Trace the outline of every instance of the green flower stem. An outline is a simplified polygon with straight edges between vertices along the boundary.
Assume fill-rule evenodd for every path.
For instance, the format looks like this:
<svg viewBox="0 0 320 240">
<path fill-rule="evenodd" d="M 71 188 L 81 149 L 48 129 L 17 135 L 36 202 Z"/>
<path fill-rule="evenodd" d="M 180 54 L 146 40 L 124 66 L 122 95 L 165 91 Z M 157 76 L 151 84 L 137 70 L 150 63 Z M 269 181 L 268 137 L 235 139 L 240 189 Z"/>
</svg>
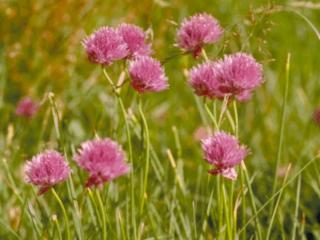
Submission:
<svg viewBox="0 0 320 240">
<path fill-rule="evenodd" d="M 140 95 L 139 98 L 139 112 L 143 123 L 143 127 L 145 135 L 145 146 L 146 150 L 145 155 L 145 170 L 143 184 L 143 190 L 141 198 L 140 213 L 141 215 L 143 212 L 144 204 L 146 196 L 147 184 L 148 180 L 148 176 L 150 160 L 150 142 L 148 126 L 147 122 L 142 109 L 142 100 Z"/>
<path fill-rule="evenodd" d="M 225 186 L 225 181 L 226 180 L 222 179 L 221 187 L 222 195 L 223 207 L 224 205 L 225 220 L 227 228 L 227 233 L 228 239 L 235 239 L 232 236 L 232 229 L 230 217 L 230 210 L 228 204 L 226 191 Z"/>
<path fill-rule="evenodd" d="M 124 104 L 120 95 L 117 90 L 117 88 L 108 74 L 105 68 L 103 68 L 103 71 L 104 75 L 108 82 L 111 86 L 118 101 L 120 106 L 122 115 L 125 123 L 126 132 L 128 144 L 128 155 L 129 161 L 131 164 L 130 178 L 130 182 L 131 212 L 131 220 L 134 232 L 134 239 L 138 238 L 137 237 L 137 227 L 135 215 L 135 211 L 134 190 L 134 174 L 133 176 L 134 169 L 134 165 L 132 148 L 131 135 L 129 124 L 127 117 L 127 113 Z"/>
<path fill-rule="evenodd" d="M 107 224 L 106 219 L 106 212 L 101 198 L 99 190 L 97 190 L 96 193 L 98 201 L 99 209 L 100 207 L 101 214 L 102 224 L 101 222 L 102 228 L 102 239 L 105 240 L 107 239 L 107 233 L 106 228 Z"/>
<path fill-rule="evenodd" d="M 277 186 L 277 182 L 278 176 L 277 178 L 277 173 L 280 163 L 283 149 L 284 135 L 285 123 L 286 117 L 287 101 L 289 89 L 290 67 L 291 55 L 292 54 L 288 53 L 286 62 L 285 71 L 285 86 L 283 96 L 282 109 L 281 116 L 280 135 L 279 133 L 278 146 L 277 155 L 275 167 L 274 180 L 272 190 L 273 195 L 276 191 Z M 271 217 L 273 210 L 275 202 L 273 200 L 270 206 L 269 215 Z"/>
<path fill-rule="evenodd" d="M 205 102 L 205 108 L 209 116 L 211 121 L 213 122 L 215 129 L 216 130 L 218 131 L 219 130 L 219 126 L 216 120 L 216 116 L 213 114 L 212 113 L 209 107 L 207 102 Z"/>
<path fill-rule="evenodd" d="M 54 189 L 55 188 L 51 188 L 51 191 L 56 199 L 62 210 L 64 218 L 65 223 L 65 227 L 67 235 L 67 239 L 70 240 L 71 240 L 70 226 L 69 223 L 66 211 L 64 205 L 62 201 Z"/>
</svg>

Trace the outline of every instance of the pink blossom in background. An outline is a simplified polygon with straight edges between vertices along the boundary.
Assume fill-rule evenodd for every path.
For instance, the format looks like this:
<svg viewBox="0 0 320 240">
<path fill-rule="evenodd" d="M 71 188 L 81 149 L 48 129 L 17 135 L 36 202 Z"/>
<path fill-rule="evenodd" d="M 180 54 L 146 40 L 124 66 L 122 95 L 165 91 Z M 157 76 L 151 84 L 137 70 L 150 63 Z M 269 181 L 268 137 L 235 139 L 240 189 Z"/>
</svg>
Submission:
<svg viewBox="0 0 320 240">
<path fill-rule="evenodd" d="M 89 187 L 102 185 L 103 183 L 114 179 L 129 172 L 130 168 L 125 161 L 124 153 L 120 145 L 116 142 L 110 139 L 106 138 L 104 139 L 100 139 L 83 142 L 78 152 L 74 158 L 78 165 L 89 173 L 89 178 L 87 181 L 86 186 Z"/>
<path fill-rule="evenodd" d="M 214 66 L 214 62 L 205 62 L 207 63 L 200 64 L 192 68 L 189 72 L 189 80 L 188 82 L 190 86 L 194 89 L 195 93 L 199 96 L 204 96 L 210 98 L 214 98 L 216 94 L 219 84 L 218 73 Z"/>
<path fill-rule="evenodd" d="M 43 194 L 55 185 L 66 180 L 69 176 L 71 172 L 67 162 L 64 158 L 59 152 L 52 150 L 48 150 L 43 153 L 39 154 L 35 156 L 29 161 L 25 165 L 25 178 L 26 182 L 30 183 L 39 187 L 39 195 Z"/>
<path fill-rule="evenodd" d="M 234 167 L 239 164 L 244 160 L 248 153 L 248 149 L 244 145 L 240 145 L 237 139 L 232 135 L 228 134 L 224 132 L 216 132 L 214 135 L 209 137 L 202 140 L 202 148 L 204 153 L 204 157 L 207 162 L 216 168 L 209 170 L 209 173 L 214 174 L 219 174 L 227 178 L 234 180 L 238 177 L 234 168 Z"/>
<path fill-rule="evenodd" d="M 186 51 L 193 52 L 194 57 L 200 56 L 203 45 L 207 44 L 211 44 L 217 42 L 220 38 L 223 32 L 223 30 L 217 20 L 209 14 L 203 13 L 204 14 L 199 14 L 192 16 L 188 19 L 184 20 L 181 25 L 177 32 L 177 43 L 179 47 Z"/>
<path fill-rule="evenodd" d="M 313 119 L 316 124 L 320 126 L 320 108 L 318 108 L 314 111 L 313 115 Z"/>
<path fill-rule="evenodd" d="M 39 104 L 34 101 L 29 97 L 26 97 L 19 101 L 19 102 L 17 105 L 15 113 L 16 113 L 16 115 L 24 117 L 29 118 L 33 117 L 38 111 L 39 107 Z"/>
<path fill-rule="evenodd" d="M 139 27 L 135 25 L 131 24 L 124 24 L 126 23 L 119 25 L 119 31 L 124 41 L 127 45 L 129 52 L 129 57 L 134 56 L 132 57 L 139 56 L 146 56 L 151 54 L 152 53 L 151 49 L 151 45 L 146 43 L 146 35 L 144 31 Z"/>
<path fill-rule="evenodd" d="M 134 89 L 140 93 L 153 92 L 158 92 L 167 89 L 169 86 L 167 77 L 165 76 L 165 72 L 159 61 L 156 60 L 150 57 L 140 57 L 130 62 L 129 71 L 131 79 L 131 85 Z"/>
<path fill-rule="evenodd" d="M 194 139 L 198 141 L 200 141 L 202 139 L 206 138 L 210 136 L 210 132 L 212 131 L 210 127 L 208 126 L 200 126 L 198 127 L 197 127 L 193 134 Z"/>
<path fill-rule="evenodd" d="M 128 47 L 122 36 L 118 30 L 111 27 L 101 27 L 96 31 L 85 39 L 84 38 L 83 44 L 87 53 L 88 59 L 93 63 L 105 65 L 109 65 L 115 61 L 125 58 L 129 53 Z"/>
<path fill-rule="evenodd" d="M 216 96 L 222 98 L 226 96 L 231 96 L 236 98 L 237 100 L 242 101 L 248 100 L 251 96 L 253 90 L 258 87 L 262 84 L 262 65 L 258 63 L 251 55 L 242 52 L 234 54 L 226 55 L 223 59 L 216 62 L 215 67 L 218 72 L 219 78 L 219 84 L 218 91 Z"/>
</svg>

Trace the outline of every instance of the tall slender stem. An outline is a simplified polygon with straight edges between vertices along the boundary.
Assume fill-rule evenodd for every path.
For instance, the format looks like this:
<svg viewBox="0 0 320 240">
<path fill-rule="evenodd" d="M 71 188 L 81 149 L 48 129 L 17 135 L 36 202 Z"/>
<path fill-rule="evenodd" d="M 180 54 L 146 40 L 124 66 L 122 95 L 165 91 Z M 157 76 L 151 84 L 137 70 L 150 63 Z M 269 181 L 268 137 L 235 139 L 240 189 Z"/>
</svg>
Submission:
<svg viewBox="0 0 320 240">
<path fill-rule="evenodd" d="M 142 100 L 140 95 L 139 97 L 139 112 L 143 123 L 143 127 L 145 135 L 145 146 L 146 150 L 145 155 L 145 170 L 143 184 L 143 189 L 141 202 L 140 209 L 140 214 L 142 214 L 144 206 L 145 199 L 146 197 L 146 193 L 148 178 L 149 167 L 150 157 L 150 142 L 148 126 L 147 122 L 142 109 Z"/>
<path fill-rule="evenodd" d="M 64 205 L 62 201 L 54 189 L 55 188 L 51 188 L 51 190 L 53 194 L 61 208 L 63 213 L 65 223 L 65 227 L 67 235 L 67 239 L 70 240 L 71 240 L 71 236 L 70 229 L 69 221 L 67 215 Z"/>
<path fill-rule="evenodd" d="M 275 193 L 277 185 L 277 173 L 280 163 L 280 161 L 282 153 L 284 137 L 285 120 L 287 104 L 287 100 L 289 87 L 289 83 L 290 63 L 291 55 L 292 54 L 288 53 L 286 62 L 285 73 L 285 84 L 283 100 L 282 106 L 281 121 L 279 138 L 278 143 L 278 148 L 276 161 L 274 179 L 272 191 L 273 195 Z M 271 217 L 273 210 L 274 205 L 274 201 L 271 202 L 269 216 Z"/>
<path fill-rule="evenodd" d="M 107 226 L 106 219 L 105 210 L 100 194 L 99 190 L 97 190 L 96 193 L 98 201 L 98 204 L 101 211 L 102 221 L 101 226 L 102 224 L 102 239 L 105 240 L 107 239 L 106 224 Z"/>
<path fill-rule="evenodd" d="M 136 223 L 135 212 L 134 190 L 134 174 L 133 176 L 134 169 L 134 165 L 132 148 L 131 135 L 129 123 L 127 117 L 127 113 L 124 104 L 120 95 L 117 91 L 117 89 L 107 72 L 105 68 L 103 68 L 103 72 L 107 80 L 111 86 L 118 101 L 120 106 L 122 115 L 125 123 L 126 132 L 128 144 L 128 155 L 129 161 L 131 164 L 130 179 L 130 183 L 131 213 L 131 219 L 134 232 L 134 239 L 138 238 L 137 237 Z"/>
</svg>

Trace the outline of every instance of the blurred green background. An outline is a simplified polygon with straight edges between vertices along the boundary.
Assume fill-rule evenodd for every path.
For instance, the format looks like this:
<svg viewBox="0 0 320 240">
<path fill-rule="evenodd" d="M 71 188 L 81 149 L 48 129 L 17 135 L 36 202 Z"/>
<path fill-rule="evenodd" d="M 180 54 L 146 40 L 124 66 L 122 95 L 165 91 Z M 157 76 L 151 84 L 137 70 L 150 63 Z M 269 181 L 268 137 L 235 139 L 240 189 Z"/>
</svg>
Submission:
<svg viewBox="0 0 320 240">
<path fill-rule="evenodd" d="M 258 199 L 263 202 L 270 196 L 274 175 L 274 168 L 278 145 L 282 102 L 283 100 L 285 63 L 288 53 L 292 54 L 288 101 L 285 123 L 283 156 L 281 160 L 281 166 L 292 164 L 291 175 L 320 149 L 320 129 L 312 120 L 313 111 L 320 103 L 320 44 L 316 28 L 320 29 L 320 1 L 274 1 L 250 0 L 246 1 L 232 0 L 199 1 L 189 0 L 141 0 L 137 1 L 121 0 L 98 0 L 94 1 L 74 0 L 20 0 L 14 1 L 0 0 L 0 153 L 10 162 L 12 169 L 20 169 L 24 160 L 29 158 L 44 148 L 57 146 L 48 103 L 44 101 L 39 113 L 33 121 L 20 120 L 13 114 L 16 104 L 20 98 L 27 95 L 41 101 L 49 91 L 54 92 L 62 117 L 62 124 L 70 150 L 84 140 L 93 137 L 97 134 L 125 141 L 125 137 L 122 120 L 115 116 L 116 106 L 99 67 L 88 62 L 81 42 L 85 36 L 101 26 L 108 25 L 115 26 L 123 22 L 133 23 L 150 30 L 155 57 L 160 60 L 179 52 L 174 44 L 177 25 L 184 18 L 195 13 L 208 12 L 217 18 L 225 29 L 224 38 L 215 45 L 206 47 L 209 58 L 216 59 L 226 53 L 245 51 L 253 54 L 257 60 L 264 65 L 264 76 L 265 82 L 261 88 L 256 91 L 252 100 L 239 105 L 240 119 L 240 140 L 251 148 L 251 155 L 246 160 L 247 167 L 254 177 L 253 187 Z M 170 166 L 165 152 L 168 147 L 177 155 L 177 149 L 171 128 L 176 125 L 181 141 L 181 163 L 184 167 L 185 181 L 191 189 L 196 184 L 198 167 L 205 170 L 208 166 L 202 159 L 198 136 L 200 127 L 206 126 L 210 122 L 202 119 L 193 93 L 186 83 L 185 71 L 197 63 L 191 56 L 183 56 L 169 61 L 165 64 L 166 72 L 169 78 L 170 89 L 162 93 L 145 95 L 144 100 L 145 108 L 151 131 L 151 138 L 165 170 Z M 301 222 L 306 215 L 306 233 L 312 233 L 315 239 L 320 238 L 319 224 L 320 218 L 320 177 L 317 163 L 304 176 L 302 181 L 301 210 Z M 284 196 L 278 220 L 283 232 L 287 231 L 294 213 L 294 205 L 295 185 Z M 136 96 L 127 85 L 122 91 L 126 106 L 135 112 L 136 104 Z M 5 215 L 9 206 L 2 206 L 3 201 L 10 201 L 8 193 L 1 196 L 1 208 L 0 213 Z M 120 67 L 116 64 L 108 70 L 116 80 Z M 135 151 L 139 152 L 141 147 L 137 141 Z M 20 172 L 16 170 L 15 174 L 18 180 Z M 6 188 L 0 183 L 0 192 Z"/>
</svg>

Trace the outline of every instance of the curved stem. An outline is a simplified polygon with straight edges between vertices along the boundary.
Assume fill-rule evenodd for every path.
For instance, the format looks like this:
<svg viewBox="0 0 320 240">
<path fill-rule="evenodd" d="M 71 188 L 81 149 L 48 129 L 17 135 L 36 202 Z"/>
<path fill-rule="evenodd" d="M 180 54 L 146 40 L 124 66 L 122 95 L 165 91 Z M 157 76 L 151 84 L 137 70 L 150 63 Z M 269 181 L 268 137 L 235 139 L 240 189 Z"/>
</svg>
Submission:
<svg viewBox="0 0 320 240">
<path fill-rule="evenodd" d="M 67 239 L 70 240 L 71 240 L 70 226 L 69 223 L 66 211 L 64 205 L 62 201 L 54 189 L 53 187 L 51 190 L 53 194 L 61 208 L 63 213 L 65 224 L 66 226 L 65 227 L 67 234 Z"/>
<path fill-rule="evenodd" d="M 145 170 L 143 184 L 143 189 L 141 203 L 140 210 L 140 214 L 142 214 L 144 206 L 144 202 L 146 197 L 146 191 L 148 178 L 149 166 L 150 156 L 149 158 L 150 152 L 150 145 L 149 132 L 147 122 L 142 109 L 142 100 L 140 95 L 139 97 L 139 111 L 143 124 L 143 128 L 145 133 L 145 137 L 146 141 L 145 140 L 146 146 L 145 144 L 146 149 L 145 160 Z"/>
<path fill-rule="evenodd" d="M 216 116 L 212 114 L 212 113 L 206 101 L 205 106 L 205 108 L 210 118 L 214 125 L 216 130 L 218 131 L 219 129 L 218 122 L 217 124 Z"/>
</svg>

